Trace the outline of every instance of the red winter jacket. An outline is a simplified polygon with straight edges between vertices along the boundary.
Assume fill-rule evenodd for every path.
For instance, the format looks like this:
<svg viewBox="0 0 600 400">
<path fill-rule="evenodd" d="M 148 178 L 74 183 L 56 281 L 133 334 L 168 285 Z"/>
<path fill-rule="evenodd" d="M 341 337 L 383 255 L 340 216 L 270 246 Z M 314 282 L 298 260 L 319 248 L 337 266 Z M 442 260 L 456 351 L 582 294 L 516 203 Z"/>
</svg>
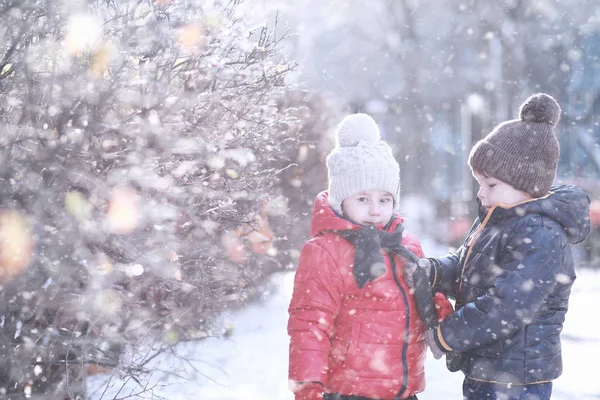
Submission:
<svg viewBox="0 0 600 400">
<path fill-rule="evenodd" d="M 361 289 L 357 286 L 352 269 L 355 253 L 355 246 L 329 230 L 359 229 L 361 227 L 337 216 L 327 201 L 327 192 L 323 192 L 316 197 L 311 224 L 311 239 L 303 246 L 295 277 L 293 294 L 289 309 L 288 332 L 290 336 L 289 379 L 295 383 L 321 382 L 326 392 L 385 400 L 403 399 L 425 390 L 424 363 L 426 355 L 425 327 L 418 317 L 415 301 L 403 279 L 404 260 L 384 252 L 386 268 L 385 274 L 368 283 Z M 416 237 L 404 231 L 402 245 L 423 258 L 423 252 Z M 404 220 L 396 216 L 387 230 L 391 232 Z"/>
</svg>

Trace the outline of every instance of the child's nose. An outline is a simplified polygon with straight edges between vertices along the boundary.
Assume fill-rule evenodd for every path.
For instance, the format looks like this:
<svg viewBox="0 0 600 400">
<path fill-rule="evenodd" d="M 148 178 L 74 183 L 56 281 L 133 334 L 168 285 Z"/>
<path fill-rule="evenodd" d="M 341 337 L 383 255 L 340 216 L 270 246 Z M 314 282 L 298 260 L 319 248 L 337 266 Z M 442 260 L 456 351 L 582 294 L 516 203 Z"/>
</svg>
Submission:
<svg viewBox="0 0 600 400">
<path fill-rule="evenodd" d="M 477 195 L 477 196 L 479 199 L 483 199 L 485 196 L 482 188 L 479 188 Z"/>
<path fill-rule="evenodd" d="M 375 203 L 372 203 L 369 210 L 371 215 L 379 215 L 380 213 L 380 208 L 379 204 Z"/>
</svg>

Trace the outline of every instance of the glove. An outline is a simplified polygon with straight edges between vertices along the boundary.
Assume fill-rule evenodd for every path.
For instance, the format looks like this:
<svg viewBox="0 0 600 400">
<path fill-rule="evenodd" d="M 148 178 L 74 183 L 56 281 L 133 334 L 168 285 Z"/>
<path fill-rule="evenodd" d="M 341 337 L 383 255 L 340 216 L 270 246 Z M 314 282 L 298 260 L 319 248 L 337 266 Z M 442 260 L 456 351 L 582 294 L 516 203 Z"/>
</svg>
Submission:
<svg viewBox="0 0 600 400">
<path fill-rule="evenodd" d="M 436 311 L 437 315 L 438 323 L 442 321 L 450 314 L 454 311 L 451 303 L 444 294 L 440 293 L 441 292 L 436 292 L 433 298 Z"/>
<path fill-rule="evenodd" d="M 435 333 L 433 329 L 429 329 L 425 334 L 425 336 L 426 342 L 435 359 L 440 359 L 445 353 L 438 345 L 434 337 Z"/>
<path fill-rule="evenodd" d="M 319 383 L 307 383 L 305 384 L 301 384 L 300 389 L 294 392 L 295 394 L 295 400 L 323 400 L 323 386 Z"/>
<path fill-rule="evenodd" d="M 405 263 L 404 272 L 404 277 L 405 281 L 410 288 L 413 289 L 415 288 L 413 276 L 417 268 L 421 268 L 425 271 L 428 278 L 429 278 L 431 274 L 432 264 L 427 258 L 422 258 L 418 260 L 418 264 L 407 262 Z"/>
</svg>

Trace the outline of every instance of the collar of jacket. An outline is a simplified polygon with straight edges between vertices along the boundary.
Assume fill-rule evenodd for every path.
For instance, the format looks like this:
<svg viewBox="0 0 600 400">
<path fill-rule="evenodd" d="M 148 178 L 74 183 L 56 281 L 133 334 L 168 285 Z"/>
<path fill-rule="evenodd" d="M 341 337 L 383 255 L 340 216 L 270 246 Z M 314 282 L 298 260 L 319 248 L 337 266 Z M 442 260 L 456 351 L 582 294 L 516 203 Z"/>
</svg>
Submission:
<svg viewBox="0 0 600 400">
<path fill-rule="evenodd" d="M 590 220 L 589 216 L 590 200 L 588 195 L 582 190 L 577 187 L 570 185 L 560 185 L 558 186 L 553 186 L 550 192 L 545 196 L 529 200 L 513 205 L 498 204 L 491 208 L 486 216 L 485 209 L 480 210 L 480 220 L 488 220 L 486 225 L 493 225 L 498 223 L 507 218 L 514 217 L 523 218 L 528 215 L 538 215 L 552 220 L 561 226 L 567 237 L 569 243 L 574 244 L 579 243 L 585 239 L 589 233 L 590 229 Z"/>
<path fill-rule="evenodd" d="M 522 216 L 526 214 L 530 204 L 539 200 L 548 198 L 553 192 L 549 192 L 548 194 L 542 197 L 530 199 L 514 204 L 510 205 L 502 203 L 495 203 L 487 212 L 478 200 L 479 207 L 478 214 L 480 220 L 485 220 L 489 215 L 488 224 L 496 222 L 506 217 L 515 216 L 513 215 Z"/>
</svg>

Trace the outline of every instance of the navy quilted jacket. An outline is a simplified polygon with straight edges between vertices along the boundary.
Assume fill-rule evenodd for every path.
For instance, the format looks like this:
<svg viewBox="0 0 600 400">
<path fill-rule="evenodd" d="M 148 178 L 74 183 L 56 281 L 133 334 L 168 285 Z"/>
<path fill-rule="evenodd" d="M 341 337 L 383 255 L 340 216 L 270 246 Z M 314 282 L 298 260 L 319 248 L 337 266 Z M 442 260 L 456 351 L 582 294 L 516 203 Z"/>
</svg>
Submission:
<svg viewBox="0 0 600 400">
<path fill-rule="evenodd" d="M 571 287 L 576 277 L 570 245 L 581 242 L 589 234 L 589 197 L 581 190 L 572 186 L 553 187 L 549 195 L 507 208 L 497 205 L 487 213 L 482 209 L 463 245 L 457 252 L 440 259 L 434 259 L 433 282 L 434 289 L 456 299 L 456 311 L 444 320 L 437 331 L 439 343 L 462 355 L 460 369 L 471 379 L 506 383 L 525 384 L 552 380 L 560 376 L 562 369 L 560 335 L 567 310 Z"/>
</svg>

